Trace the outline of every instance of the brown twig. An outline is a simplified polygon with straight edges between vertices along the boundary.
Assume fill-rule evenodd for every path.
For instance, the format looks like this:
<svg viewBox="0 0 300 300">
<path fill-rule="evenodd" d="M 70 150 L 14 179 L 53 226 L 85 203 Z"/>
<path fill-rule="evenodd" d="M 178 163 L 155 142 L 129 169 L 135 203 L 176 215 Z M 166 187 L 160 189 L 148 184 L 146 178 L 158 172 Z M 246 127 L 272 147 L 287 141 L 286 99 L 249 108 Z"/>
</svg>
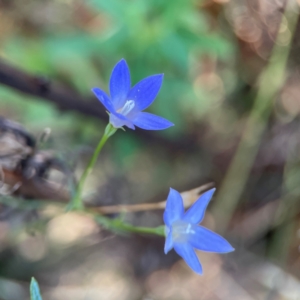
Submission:
<svg viewBox="0 0 300 300">
<path fill-rule="evenodd" d="M 57 184 L 43 179 L 35 180 L 37 179 L 25 179 L 13 172 L 4 169 L 4 174 L 3 178 L 6 185 L 13 186 L 18 185 L 18 189 L 14 193 L 33 199 L 40 199 L 37 201 L 46 201 L 50 203 L 63 203 L 69 201 L 70 197 L 68 192 L 63 188 Z M 116 205 L 97 207 L 86 207 L 90 210 L 104 215 L 107 214 L 130 212 L 136 212 L 154 210 L 163 210 L 166 204 L 166 200 L 154 203 L 147 203 L 127 205 Z M 214 182 L 212 182 L 200 186 L 191 190 L 185 191 L 181 193 L 183 200 L 184 208 L 190 207 L 199 197 L 202 193 L 214 186 Z"/>
<path fill-rule="evenodd" d="M 164 209 L 166 204 L 166 201 L 160 201 L 162 202 L 152 203 L 147 203 L 127 205 L 115 205 L 109 206 L 95 207 L 92 209 L 102 214 L 108 214 L 126 212 L 133 212 L 144 211 Z M 214 187 L 214 183 L 208 183 L 188 191 L 185 191 L 181 193 L 182 199 L 183 197 L 184 207 L 186 208 L 190 206 L 198 199 L 200 194 L 201 194 L 210 188 Z"/>
</svg>

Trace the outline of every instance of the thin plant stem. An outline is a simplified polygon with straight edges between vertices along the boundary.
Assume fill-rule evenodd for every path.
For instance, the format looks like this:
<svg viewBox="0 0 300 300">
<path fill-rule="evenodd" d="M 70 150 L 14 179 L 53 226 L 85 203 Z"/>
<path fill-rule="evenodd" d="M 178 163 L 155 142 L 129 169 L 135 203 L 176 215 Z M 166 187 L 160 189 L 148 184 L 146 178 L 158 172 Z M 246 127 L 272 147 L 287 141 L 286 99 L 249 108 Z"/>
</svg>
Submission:
<svg viewBox="0 0 300 300">
<path fill-rule="evenodd" d="M 149 234 L 162 236 L 165 236 L 165 226 L 163 225 L 156 227 L 144 227 L 134 226 L 128 223 L 124 222 L 121 218 L 113 219 L 103 216 L 95 214 L 94 215 L 96 222 L 100 224 L 104 227 L 110 230 L 115 231 L 119 233 L 128 233 Z"/>
<path fill-rule="evenodd" d="M 298 18 L 298 5 L 295 9 L 291 8 L 293 0 L 288 0 L 287 3 L 285 13 L 282 17 L 281 23 L 271 56 L 268 64 L 262 73 L 259 82 L 259 87 L 257 95 L 255 99 L 253 108 L 250 113 L 240 142 L 230 166 L 220 189 L 213 209 L 213 213 L 220 224 L 220 231 L 225 230 L 228 226 L 231 217 L 235 209 L 242 194 L 259 147 L 261 139 L 267 124 L 275 97 L 280 90 L 285 79 L 285 71 L 292 40 Z M 286 30 L 281 30 L 281 28 L 286 28 Z"/>
<path fill-rule="evenodd" d="M 86 208 L 81 213 L 85 214 L 96 221 L 100 225 L 109 230 L 122 234 L 129 234 L 133 233 L 138 234 L 149 234 L 153 235 L 164 236 L 164 232 L 165 226 L 163 225 L 156 227 L 145 227 L 135 226 L 128 223 L 123 220 L 122 217 L 112 218 L 101 215 L 97 212 L 96 212 L 91 208 Z M 62 214 L 64 211 L 64 207 L 62 203 L 47 201 L 34 200 L 30 201 L 23 200 L 11 197 L 5 196 L 0 198 L 0 202 L 10 207 L 17 208 L 24 211 L 40 210 L 41 212 L 50 205 L 51 207 L 55 206 L 57 209 L 53 210 L 53 214 L 51 216 L 47 216 L 52 218 Z M 48 220 L 42 219 L 37 220 L 39 221 L 34 221 L 27 223 L 25 227 L 16 228 L 13 232 L 10 232 L 11 238 L 12 240 L 17 241 L 16 237 L 20 235 L 24 231 L 40 230 L 44 230 L 47 224 Z"/>
<path fill-rule="evenodd" d="M 132 212 L 136 212 L 154 210 L 164 210 L 166 205 L 166 200 L 158 202 L 152 203 L 146 203 L 132 204 L 122 205 L 122 204 L 106 206 L 98 206 L 94 207 L 92 206 L 88 207 L 88 211 L 89 210 L 102 215 L 108 214 L 112 214 Z M 64 201 L 57 199 L 37 199 L 29 201 L 22 201 L 13 197 L 9 195 L 0 197 L 0 203 L 11 207 L 31 211 L 29 210 L 41 209 L 49 205 L 54 205 L 58 207 L 64 207 Z M 215 183 L 211 182 L 190 190 L 182 192 L 181 195 L 183 199 L 183 204 L 185 208 L 189 207 L 207 190 L 213 187 Z"/>
<path fill-rule="evenodd" d="M 102 149 L 109 137 L 113 135 L 116 132 L 117 128 L 113 127 L 110 123 L 106 126 L 105 131 L 94 152 L 93 155 L 90 160 L 79 181 L 75 194 L 72 200 L 71 201 L 70 210 L 82 210 L 84 207 L 82 200 L 82 193 L 85 182 L 88 176 L 92 171 L 94 167 L 98 157 Z"/>
</svg>

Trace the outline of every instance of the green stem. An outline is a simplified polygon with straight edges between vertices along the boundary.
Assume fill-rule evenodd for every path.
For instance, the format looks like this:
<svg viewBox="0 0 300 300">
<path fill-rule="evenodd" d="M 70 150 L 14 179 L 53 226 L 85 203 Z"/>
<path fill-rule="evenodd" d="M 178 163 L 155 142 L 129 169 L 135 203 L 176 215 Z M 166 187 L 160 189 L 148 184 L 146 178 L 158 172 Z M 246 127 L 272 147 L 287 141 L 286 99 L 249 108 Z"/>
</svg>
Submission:
<svg viewBox="0 0 300 300">
<path fill-rule="evenodd" d="M 279 32 L 270 59 L 269 63 L 261 75 L 259 83 L 259 88 L 252 111 L 251 111 L 239 145 L 219 191 L 213 210 L 213 213 L 221 226 L 220 231 L 225 230 L 243 192 L 256 156 L 265 129 L 272 109 L 273 102 L 277 94 L 280 90 L 285 80 L 285 71 L 292 40 L 298 18 L 298 13 L 290 9 L 291 0 L 289 0 L 286 6 L 286 10 L 282 20 L 282 25 L 288 23 L 289 32 Z M 285 43 L 280 42 L 284 40 Z"/>
<path fill-rule="evenodd" d="M 95 220 L 100 224 L 106 228 L 113 231 L 120 232 L 126 232 L 144 234 L 152 234 L 161 236 L 165 236 L 165 227 L 164 225 L 156 227 L 140 227 L 134 226 L 128 223 L 123 222 L 121 219 L 117 218 L 118 219 L 113 219 L 105 217 L 100 215 L 95 215 L 94 213 Z"/>
<path fill-rule="evenodd" d="M 120 218 L 112 219 L 102 215 L 100 215 L 91 209 L 85 209 L 84 213 L 85 213 L 95 219 L 97 223 L 108 229 L 116 232 L 125 233 L 150 234 L 161 236 L 165 236 L 165 226 L 163 225 L 156 227 L 137 227 L 125 222 Z M 47 201 L 36 200 L 28 201 L 22 200 L 8 196 L 0 197 L 0 203 L 6 205 L 10 207 L 17 208 L 26 211 L 36 210 L 45 208 L 47 205 L 56 206 L 62 208 L 63 204 L 59 202 L 55 202 Z M 39 228 L 45 224 L 40 221 L 38 222 L 34 222 L 27 224 L 26 228 Z"/>
<path fill-rule="evenodd" d="M 117 128 L 113 127 L 110 123 L 106 126 L 104 134 L 98 144 L 94 152 L 92 157 L 82 175 L 80 179 L 74 196 L 71 202 L 70 206 L 70 210 L 82 210 L 84 206 L 82 200 L 82 193 L 85 182 L 88 176 L 92 171 L 96 162 L 100 152 L 108 139 L 111 136 L 116 132 Z"/>
</svg>

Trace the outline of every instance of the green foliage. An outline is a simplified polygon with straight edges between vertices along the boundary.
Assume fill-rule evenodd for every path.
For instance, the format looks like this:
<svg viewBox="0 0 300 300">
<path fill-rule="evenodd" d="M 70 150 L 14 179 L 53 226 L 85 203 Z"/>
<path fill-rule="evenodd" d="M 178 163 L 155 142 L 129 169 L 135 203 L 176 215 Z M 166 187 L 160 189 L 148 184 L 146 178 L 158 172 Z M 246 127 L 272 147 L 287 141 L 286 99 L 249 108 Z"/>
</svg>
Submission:
<svg viewBox="0 0 300 300">
<path fill-rule="evenodd" d="M 78 28 L 75 17 L 71 15 L 71 19 L 74 23 L 72 27 L 62 19 L 54 26 L 46 25 L 34 35 L 17 34 L 8 38 L 3 45 L 3 50 L 7 59 L 29 71 L 48 75 L 74 87 L 83 94 L 90 95 L 90 89 L 94 86 L 99 86 L 107 90 L 111 67 L 121 58 L 125 58 L 129 64 L 131 71 L 133 84 L 142 78 L 157 73 L 165 73 L 164 83 L 159 98 L 150 110 L 171 120 L 176 126 L 164 134 L 171 135 L 185 130 L 186 123 L 184 117 L 194 110 L 196 117 L 202 116 L 209 108 L 212 102 L 210 98 L 213 92 L 208 92 L 202 87 L 196 93 L 193 84 L 196 75 L 202 70 L 201 57 L 205 56 L 222 61 L 228 61 L 232 57 L 234 48 L 232 44 L 220 34 L 217 28 L 212 32 L 209 27 L 209 18 L 199 7 L 200 2 L 194 1 L 176 0 L 171 2 L 160 0 L 139 1 L 99 0 L 89 0 L 84 3 L 83 8 L 90 13 L 90 18 Z M 67 13 L 72 13 L 72 2 L 62 8 Z"/>
</svg>

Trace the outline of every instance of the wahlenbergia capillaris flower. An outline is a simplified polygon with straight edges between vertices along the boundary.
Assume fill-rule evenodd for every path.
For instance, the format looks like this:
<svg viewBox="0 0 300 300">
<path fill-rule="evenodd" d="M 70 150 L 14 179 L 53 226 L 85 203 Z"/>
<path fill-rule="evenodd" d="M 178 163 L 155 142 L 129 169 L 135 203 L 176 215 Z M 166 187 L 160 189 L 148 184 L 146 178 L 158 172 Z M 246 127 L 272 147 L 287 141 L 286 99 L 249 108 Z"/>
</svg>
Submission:
<svg viewBox="0 0 300 300">
<path fill-rule="evenodd" d="M 147 112 L 141 112 L 151 105 L 158 93 L 162 84 L 163 74 L 152 75 L 140 81 L 132 89 L 131 87 L 130 72 L 126 62 L 123 58 L 117 63 L 112 72 L 109 85 L 110 97 L 103 91 L 99 88 L 93 88 L 92 91 L 105 107 L 110 115 L 110 122 L 116 129 L 125 126 L 135 130 L 135 126 L 148 130 L 162 130 L 174 125 L 174 124 L 163 118 Z"/>
<path fill-rule="evenodd" d="M 184 211 L 183 201 L 179 192 L 171 188 L 168 196 L 164 213 L 164 221 L 166 225 L 166 238 L 164 250 L 165 254 L 166 254 L 173 248 L 186 262 L 192 270 L 199 274 L 203 274 L 201 264 L 195 252 L 196 249 L 208 252 L 223 253 L 234 251 L 234 249 L 223 237 L 199 225 L 198 225 L 204 218 L 206 208 L 215 190 L 214 188 L 201 195 L 197 201 L 185 212 Z"/>
</svg>

